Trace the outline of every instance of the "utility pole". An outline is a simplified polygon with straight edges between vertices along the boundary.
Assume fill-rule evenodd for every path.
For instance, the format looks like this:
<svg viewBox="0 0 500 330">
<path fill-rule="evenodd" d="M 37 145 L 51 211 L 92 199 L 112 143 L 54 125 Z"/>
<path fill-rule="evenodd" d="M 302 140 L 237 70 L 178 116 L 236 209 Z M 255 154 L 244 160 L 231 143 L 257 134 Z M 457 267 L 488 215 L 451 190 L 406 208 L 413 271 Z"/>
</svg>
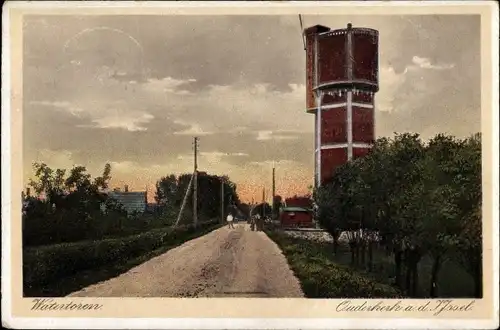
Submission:
<svg viewBox="0 0 500 330">
<path fill-rule="evenodd" d="M 190 179 L 185 195 L 182 203 L 181 208 L 179 212 L 178 217 L 174 225 L 174 227 L 178 225 L 181 219 L 183 211 L 187 202 L 188 196 L 191 189 L 191 187 L 193 183 L 194 174 L 193 174 Z"/>
<path fill-rule="evenodd" d="M 263 201 L 262 206 L 263 206 L 262 212 L 262 216 L 264 219 L 266 211 L 265 205 L 266 207 L 265 192 L 265 188 L 263 188 L 262 203 Z"/>
<path fill-rule="evenodd" d="M 224 178 L 221 178 L 221 224 L 225 223 L 224 222 L 224 183 Z"/>
<path fill-rule="evenodd" d="M 197 190 L 198 186 L 197 181 L 197 176 L 198 172 L 197 167 L 198 167 L 197 163 L 198 143 L 198 137 L 194 137 L 194 171 L 193 175 L 194 177 L 193 184 L 194 188 L 193 193 L 193 215 L 194 227 L 196 228 L 198 224 L 197 201 Z"/>
</svg>

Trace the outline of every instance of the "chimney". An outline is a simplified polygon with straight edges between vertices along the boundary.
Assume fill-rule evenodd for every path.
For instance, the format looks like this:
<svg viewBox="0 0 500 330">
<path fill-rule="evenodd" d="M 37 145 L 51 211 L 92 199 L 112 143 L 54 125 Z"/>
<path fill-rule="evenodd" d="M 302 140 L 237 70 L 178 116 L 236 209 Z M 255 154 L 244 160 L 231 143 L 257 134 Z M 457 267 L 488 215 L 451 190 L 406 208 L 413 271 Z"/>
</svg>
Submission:
<svg viewBox="0 0 500 330">
<path fill-rule="evenodd" d="M 129 188 L 128 185 L 125 185 L 124 190 L 125 192 L 129 192 Z"/>
</svg>

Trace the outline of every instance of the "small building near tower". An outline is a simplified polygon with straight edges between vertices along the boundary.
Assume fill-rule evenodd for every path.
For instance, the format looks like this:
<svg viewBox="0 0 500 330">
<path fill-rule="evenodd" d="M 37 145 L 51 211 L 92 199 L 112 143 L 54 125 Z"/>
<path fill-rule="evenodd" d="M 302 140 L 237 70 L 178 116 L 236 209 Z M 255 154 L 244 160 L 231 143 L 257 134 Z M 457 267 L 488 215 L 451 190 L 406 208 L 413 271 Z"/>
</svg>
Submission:
<svg viewBox="0 0 500 330">
<path fill-rule="evenodd" d="M 293 196 L 285 199 L 285 207 L 282 208 L 280 212 L 280 223 L 282 227 L 314 227 L 312 205 L 312 201 L 310 196 Z"/>
<path fill-rule="evenodd" d="M 281 209 L 280 216 L 280 223 L 282 227 L 313 227 L 313 215 L 312 210 L 304 207 L 292 206 L 288 206 L 290 207 L 285 207 Z"/>
</svg>

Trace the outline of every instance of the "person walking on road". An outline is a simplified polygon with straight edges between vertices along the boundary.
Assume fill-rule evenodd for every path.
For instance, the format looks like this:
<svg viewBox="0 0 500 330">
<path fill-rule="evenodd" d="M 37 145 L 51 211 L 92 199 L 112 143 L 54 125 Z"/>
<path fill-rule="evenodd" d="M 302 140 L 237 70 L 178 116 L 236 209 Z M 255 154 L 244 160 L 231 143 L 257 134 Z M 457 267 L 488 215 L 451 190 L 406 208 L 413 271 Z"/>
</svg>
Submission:
<svg viewBox="0 0 500 330">
<path fill-rule="evenodd" d="M 259 228 L 260 228 L 259 225 L 260 227 L 261 218 L 260 214 L 257 213 L 255 217 L 255 229 L 256 231 L 260 231 Z"/>
<path fill-rule="evenodd" d="M 228 228 L 232 228 L 234 229 L 233 221 L 234 219 L 232 214 L 230 212 L 227 217 Z"/>
</svg>

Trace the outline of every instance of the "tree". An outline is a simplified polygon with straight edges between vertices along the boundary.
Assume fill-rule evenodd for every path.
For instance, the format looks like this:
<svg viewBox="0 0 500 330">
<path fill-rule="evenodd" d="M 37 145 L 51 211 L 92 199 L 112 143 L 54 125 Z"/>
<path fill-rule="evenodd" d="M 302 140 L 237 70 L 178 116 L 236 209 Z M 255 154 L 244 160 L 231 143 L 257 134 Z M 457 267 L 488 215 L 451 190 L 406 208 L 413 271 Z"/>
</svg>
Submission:
<svg viewBox="0 0 500 330">
<path fill-rule="evenodd" d="M 431 271 L 431 284 L 429 290 L 429 294 L 432 298 L 438 296 L 437 278 L 442 264 L 449 252 L 449 240 L 450 236 L 457 232 L 458 211 L 455 201 L 456 189 L 452 183 L 454 178 L 453 171 L 450 171 L 453 160 L 458 152 L 462 148 L 462 144 L 453 137 L 440 134 L 429 141 L 426 150 L 424 159 L 420 162 L 422 166 L 423 173 L 423 182 L 425 189 L 422 193 L 421 199 L 425 202 L 419 211 L 422 223 L 421 244 L 425 253 L 429 254 L 433 259 L 433 263 Z"/>
<path fill-rule="evenodd" d="M 111 165 L 108 163 L 106 163 L 103 172 L 102 176 L 94 178 L 94 184 L 97 188 L 102 190 L 107 189 L 109 185 L 109 181 L 111 180 Z"/>
<path fill-rule="evenodd" d="M 221 184 L 224 184 L 224 210 L 225 214 L 230 208 L 234 212 L 239 211 L 240 200 L 236 191 L 237 187 L 227 176 L 221 176 L 211 175 L 205 172 L 198 172 L 198 185 L 197 189 L 198 195 L 197 202 L 198 212 L 199 216 L 211 219 L 220 216 L 222 202 L 221 197 Z M 156 194 L 155 199 L 159 205 L 172 209 L 174 207 L 177 213 L 179 209 L 187 191 L 192 174 L 182 174 L 177 177 L 172 174 L 160 179 L 156 184 Z M 193 188 L 189 191 L 188 199 L 192 194 Z M 186 212 L 192 208 L 187 207 Z M 192 216 L 188 214 L 187 218 Z"/>
<path fill-rule="evenodd" d="M 245 203 L 241 203 L 238 207 L 240 211 L 241 211 L 245 218 L 249 217 L 250 211 L 251 206 L 249 204 Z"/>
<path fill-rule="evenodd" d="M 168 205 L 173 206 L 177 200 L 177 196 L 178 186 L 177 178 L 172 173 L 170 175 L 163 177 L 156 182 L 156 188 L 155 199 L 158 205 L 163 208 Z"/>
<path fill-rule="evenodd" d="M 450 171 L 454 173 L 454 178 L 453 183 L 457 192 L 455 202 L 458 209 L 458 213 L 459 227 L 458 234 L 454 234 L 450 239 L 455 259 L 473 276 L 475 283 L 475 297 L 482 297 L 482 194 L 481 151 L 481 134 L 477 134 L 463 141 L 462 146 L 455 155 Z"/>
<path fill-rule="evenodd" d="M 91 179 L 90 181 L 91 175 L 86 172 L 86 168 L 83 166 L 76 166 L 71 169 L 70 174 L 65 181 L 65 186 L 68 191 L 80 191 L 89 190 L 91 186 Z"/>
<path fill-rule="evenodd" d="M 354 265 L 365 265 L 365 252 L 368 251 L 368 269 L 372 268 L 372 257 L 374 242 L 379 236 L 388 254 L 392 254 L 394 258 L 396 284 L 405 290 L 409 296 L 417 296 L 418 265 L 424 254 L 433 257 L 430 296 L 437 296 L 437 278 L 442 262 L 453 255 L 476 279 L 476 296 L 481 294 L 481 223 L 480 219 L 481 199 L 481 146 L 479 134 L 463 141 L 442 134 L 435 136 L 426 146 L 417 134 L 396 134 L 393 139 L 379 138 L 369 154 L 336 168 L 330 181 L 314 192 L 314 199 L 318 208 L 317 216 L 322 226 L 332 234 L 335 245 L 337 234 L 346 230 Z M 403 284 L 403 274 L 406 269 L 406 280 Z"/>
<path fill-rule="evenodd" d="M 102 237 L 107 229 L 116 218 L 101 214 L 101 206 L 108 203 L 107 195 L 101 190 L 107 188 L 111 175 L 111 165 L 105 164 L 103 175 L 92 180 L 91 175 L 86 172 L 86 168 L 82 166 L 74 166 L 65 178 L 66 170 L 60 169 L 52 169 L 43 163 L 33 163 L 35 177 L 30 181 L 30 185 L 38 195 L 45 195 L 45 200 L 34 197 L 29 199 L 29 206 L 25 208 L 23 216 L 23 234 L 24 244 L 29 245 L 33 244 L 54 243 L 66 241 L 73 241 L 81 239 Z"/>
<path fill-rule="evenodd" d="M 44 163 L 38 163 L 36 162 L 32 165 L 35 172 L 35 180 L 31 179 L 30 180 L 29 184 L 39 196 L 43 194 L 48 203 L 53 203 L 57 197 L 63 193 L 64 189 L 64 180 L 65 170 L 58 169 L 55 171 L 49 167 Z"/>
<path fill-rule="evenodd" d="M 407 261 L 405 265 L 408 269 L 407 274 L 407 283 L 409 277 L 412 277 L 412 272 L 418 272 L 418 263 L 421 258 L 421 252 L 420 248 L 416 243 L 410 242 L 404 230 L 405 226 L 404 221 L 413 220 L 407 209 L 407 204 L 413 201 L 418 190 L 409 190 L 413 185 L 421 179 L 421 173 L 415 165 L 422 157 L 424 153 L 424 146 L 418 134 L 396 134 L 395 138 L 391 141 L 388 151 L 387 158 L 384 165 L 388 167 L 383 172 L 384 189 L 386 190 L 383 204 L 383 221 L 378 221 L 385 224 L 380 227 L 384 229 L 386 238 L 389 240 L 394 252 L 394 260 L 396 267 L 396 283 L 399 287 L 403 287 L 402 278 L 403 264 L 403 260 Z M 418 274 L 413 274 L 413 278 L 417 278 Z M 406 252 L 407 258 L 403 259 Z"/>
<path fill-rule="evenodd" d="M 314 199 L 317 206 L 317 212 L 316 216 L 320 224 L 333 238 L 334 249 L 334 253 L 337 253 L 338 240 L 343 230 L 343 226 L 340 222 L 341 216 L 341 208 L 340 195 L 336 193 L 339 192 L 338 188 L 338 177 L 335 177 L 335 181 L 323 186 L 322 186 L 314 191 Z"/>
</svg>

